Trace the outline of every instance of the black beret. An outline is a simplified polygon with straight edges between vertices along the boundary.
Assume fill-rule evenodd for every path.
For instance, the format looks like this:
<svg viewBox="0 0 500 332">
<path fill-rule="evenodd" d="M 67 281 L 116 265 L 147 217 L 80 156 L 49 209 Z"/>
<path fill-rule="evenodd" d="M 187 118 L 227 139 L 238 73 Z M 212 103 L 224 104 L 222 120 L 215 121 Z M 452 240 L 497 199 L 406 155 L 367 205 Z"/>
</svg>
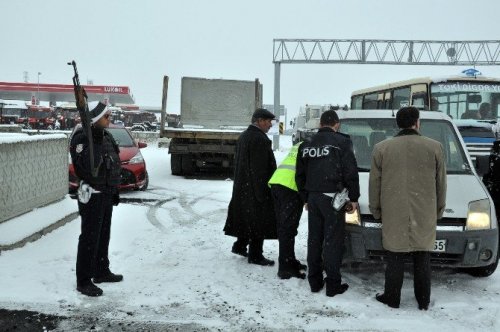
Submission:
<svg viewBox="0 0 500 332">
<path fill-rule="evenodd" d="M 262 108 L 258 108 L 253 114 L 252 117 L 258 119 L 258 118 L 267 119 L 275 119 L 275 115 L 266 109 Z"/>
</svg>

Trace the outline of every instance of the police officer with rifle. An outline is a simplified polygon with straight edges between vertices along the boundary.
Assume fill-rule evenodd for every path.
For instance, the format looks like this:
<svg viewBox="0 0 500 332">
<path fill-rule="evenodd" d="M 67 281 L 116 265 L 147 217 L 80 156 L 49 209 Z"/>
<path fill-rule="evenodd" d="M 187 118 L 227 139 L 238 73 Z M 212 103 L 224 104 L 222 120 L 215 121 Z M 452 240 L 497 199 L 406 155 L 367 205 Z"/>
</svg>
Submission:
<svg viewBox="0 0 500 332">
<path fill-rule="evenodd" d="M 87 95 L 84 89 L 80 84 L 76 64 L 73 60 L 69 65 L 73 66 L 75 74 L 73 78 L 76 102 L 82 125 L 76 128 L 71 138 L 70 147 L 70 152 L 76 175 L 81 180 L 78 192 L 78 207 L 82 222 L 79 240 L 76 266 L 77 290 L 81 293 L 88 296 L 100 296 L 104 292 L 94 283 L 111 282 L 118 282 L 123 280 L 123 276 L 111 272 L 109 268 L 108 250 L 110 238 L 111 221 L 113 206 L 119 203 L 118 187 L 120 183 L 121 163 L 119 157 L 119 148 L 112 136 L 106 129 L 109 125 L 111 113 L 105 104 L 100 102 L 87 103 Z"/>
</svg>

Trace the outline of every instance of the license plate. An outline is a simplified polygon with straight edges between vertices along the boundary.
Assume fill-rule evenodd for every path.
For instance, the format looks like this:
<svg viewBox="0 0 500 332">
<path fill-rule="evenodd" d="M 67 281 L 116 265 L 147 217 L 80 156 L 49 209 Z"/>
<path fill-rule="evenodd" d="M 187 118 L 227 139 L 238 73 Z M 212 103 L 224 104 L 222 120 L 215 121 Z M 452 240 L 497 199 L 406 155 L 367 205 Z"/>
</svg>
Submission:
<svg viewBox="0 0 500 332">
<path fill-rule="evenodd" d="M 433 252 L 445 252 L 446 250 L 446 244 L 447 240 L 443 239 L 439 240 L 435 240 Z"/>
</svg>

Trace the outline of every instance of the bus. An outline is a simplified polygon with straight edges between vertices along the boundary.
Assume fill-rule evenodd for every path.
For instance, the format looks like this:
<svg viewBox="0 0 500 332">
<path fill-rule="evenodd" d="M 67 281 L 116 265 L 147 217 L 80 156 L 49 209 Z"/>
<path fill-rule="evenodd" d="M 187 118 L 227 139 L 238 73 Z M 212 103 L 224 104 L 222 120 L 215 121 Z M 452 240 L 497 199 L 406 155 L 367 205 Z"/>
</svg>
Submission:
<svg viewBox="0 0 500 332">
<path fill-rule="evenodd" d="M 354 91 L 351 96 L 351 110 L 376 109 L 383 109 L 396 110 L 404 106 L 414 106 L 422 110 L 438 111 L 447 114 L 453 121 L 459 129 L 471 157 L 474 161 L 477 156 L 489 154 L 492 144 L 496 138 L 495 129 L 500 113 L 500 79 L 482 76 L 477 70 L 465 70 L 470 75 L 444 77 L 438 78 L 425 77 L 396 82 Z"/>
</svg>

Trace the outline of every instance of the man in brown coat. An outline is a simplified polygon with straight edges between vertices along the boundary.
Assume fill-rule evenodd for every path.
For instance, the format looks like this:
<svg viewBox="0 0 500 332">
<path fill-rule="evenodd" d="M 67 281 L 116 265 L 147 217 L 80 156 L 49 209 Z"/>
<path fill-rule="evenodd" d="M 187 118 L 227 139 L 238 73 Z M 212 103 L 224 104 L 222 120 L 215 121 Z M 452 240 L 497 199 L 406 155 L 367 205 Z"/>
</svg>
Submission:
<svg viewBox="0 0 500 332">
<path fill-rule="evenodd" d="M 441 218 L 445 209 L 446 187 L 446 168 L 443 149 L 439 142 L 420 135 L 419 130 L 420 124 L 418 108 L 404 106 L 396 115 L 397 126 L 402 130 L 394 137 L 376 144 L 373 151 L 369 183 L 369 207 L 374 218 L 382 220 L 382 239 L 384 248 L 387 252 L 387 262 L 384 293 L 375 295 L 377 300 L 393 308 L 399 308 L 403 278 L 405 257 L 411 256 L 414 267 L 414 291 L 420 310 L 428 310 L 431 288 L 430 253 L 434 247 L 437 219 Z"/>
</svg>

